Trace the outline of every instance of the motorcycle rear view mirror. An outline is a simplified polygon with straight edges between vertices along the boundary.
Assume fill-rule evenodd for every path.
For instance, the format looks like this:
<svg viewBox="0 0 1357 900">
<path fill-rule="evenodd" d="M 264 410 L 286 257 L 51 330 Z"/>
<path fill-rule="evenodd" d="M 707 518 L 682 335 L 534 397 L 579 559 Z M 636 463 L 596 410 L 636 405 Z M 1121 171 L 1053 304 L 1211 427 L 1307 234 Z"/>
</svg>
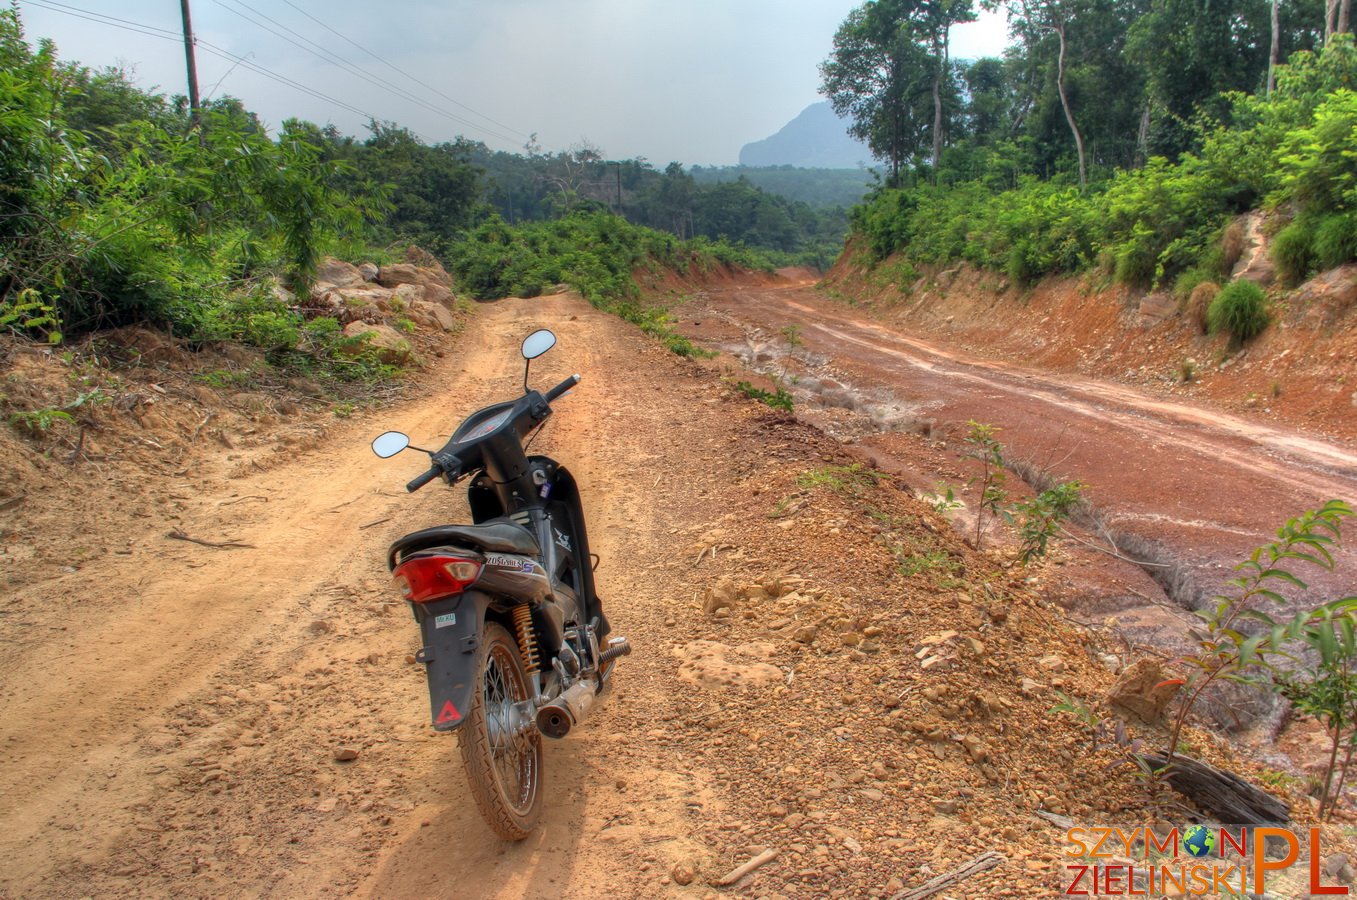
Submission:
<svg viewBox="0 0 1357 900">
<path fill-rule="evenodd" d="M 521 351 L 525 360 L 524 381 L 525 394 L 529 389 L 528 378 L 531 360 L 540 357 L 554 347 L 557 339 L 553 332 L 547 329 L 541 329 L 529 335 L 523 342 Z"/>
<path fill-rule="evenodd" d="M 533 360 L 545 354 L 555 345 L 557 339 L 552 331 L 545 329 L 541 329 L 528 336 L 522 344 L 522 354 L 525 360 Z"/>
<path fill-rule="evenodd" d="M 371 446 L 374 453 L 380 458 L 384 459 L 392 457 L 410 446 L 410 440 L 408 436 L 400 432 L 390 431 L 382 434 L 374 439 Z"/>
</svg>

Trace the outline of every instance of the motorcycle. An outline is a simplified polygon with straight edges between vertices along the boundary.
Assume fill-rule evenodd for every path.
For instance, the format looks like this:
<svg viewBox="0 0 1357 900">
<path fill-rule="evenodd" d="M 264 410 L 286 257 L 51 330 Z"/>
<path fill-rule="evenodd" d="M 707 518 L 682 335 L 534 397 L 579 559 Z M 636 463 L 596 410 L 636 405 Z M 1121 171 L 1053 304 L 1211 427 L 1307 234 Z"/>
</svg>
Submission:
<svg viewBox="0 0 1357 900">
<path fill-rule="evenodd" d="M 437 452 L 418 448 L 401 432 L 385 432 L 371 443 L 376 456 L 387 459 L 407 449 L 430 454 L 431 467 L 405 486 L 410 493 L 441 477 L 450 487 L 468 476 L 467 497 L 474 525 L 439 525 L 408 534 L 391 544 L 386 561 L 396 586 L 412 609 L 424 642 L 416 657 L 426 668 L 433 727 L 440 732 L 458 732 L 461 755 L 478 810 L 494 832 L 506 840 L 521 840 L 533 830 L 541 811 L 543 738 L 563 739 L 595 706 L 610 684 L 616 659 L 631 652 L 625 637 L 608 638 L 610 629 L 593 581 L 598 558 L 590 552 L 579 490 L 571 472 L 550 457 L 526 455 L 533 434 L 552 413 L 552 405 L 581 380 L 574 374 L 543 394 L 527 386 L 531 362 L 555 346 L 556 336 L 543 328 L 523 340 L 524 395 L 472 412 Z"/>
</svg>

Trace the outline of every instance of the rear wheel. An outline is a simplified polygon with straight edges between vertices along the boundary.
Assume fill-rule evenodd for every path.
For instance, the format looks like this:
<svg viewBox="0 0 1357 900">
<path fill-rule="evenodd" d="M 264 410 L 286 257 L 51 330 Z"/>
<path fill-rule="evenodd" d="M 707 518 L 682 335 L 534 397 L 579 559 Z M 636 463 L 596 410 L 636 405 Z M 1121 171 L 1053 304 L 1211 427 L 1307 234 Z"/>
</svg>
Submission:
<svg viewBox="0 0 1357 900">
<path fill-rule="evenodd" d="M 495 833 L 506 840 L 522 840 L 536 825 L 541 806 L 540 789 L 543 739 L 535 726 L 529 701 L 532 693 L 516 642 L 502 625 L 487 621 L 477 660 L 478 686 L 467 720 L 459 732 L 459 743 L 472 794 L 484 819 Z"/>
</svg>

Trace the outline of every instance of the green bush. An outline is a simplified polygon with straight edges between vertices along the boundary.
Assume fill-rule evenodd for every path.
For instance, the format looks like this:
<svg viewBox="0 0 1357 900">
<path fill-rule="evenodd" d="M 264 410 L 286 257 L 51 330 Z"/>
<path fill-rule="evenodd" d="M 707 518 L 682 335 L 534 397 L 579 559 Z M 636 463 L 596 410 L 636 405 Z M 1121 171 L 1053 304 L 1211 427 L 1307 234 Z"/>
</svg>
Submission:
<svg viewBox="0 0 1357 900">
<path fill-rule="evenodd" d="M 1329 214 L 1321 218 L 1315 227 L 1312 248 L 1314 256 L 1319 268 L 1323 269 L 1334 268 L 1357 258 L 1357 215 L 1350 212 Z"/>
<path fill-rule="evenodd" d="M 1310 220 L 1299 217 L 1279 232 L 1274 239 L 1270 253 L 1272 259 L 1282 280 L 1289 284 L 1295 284 L 1304 280 L 1313 269 L 1315 261 L 1313 246 L 1314 234 Z"/>
<path fill-rule="evenodd" d="M 1266 297 L 1261 287 L 1251 281 L 1234 281 L 1223 288 L 1207 308 L 1207 324 L 1210 333 L 1225 332 L 1238 342 L 1249 340 L 1262 332 L 1270 322 Z"/>
</svg>

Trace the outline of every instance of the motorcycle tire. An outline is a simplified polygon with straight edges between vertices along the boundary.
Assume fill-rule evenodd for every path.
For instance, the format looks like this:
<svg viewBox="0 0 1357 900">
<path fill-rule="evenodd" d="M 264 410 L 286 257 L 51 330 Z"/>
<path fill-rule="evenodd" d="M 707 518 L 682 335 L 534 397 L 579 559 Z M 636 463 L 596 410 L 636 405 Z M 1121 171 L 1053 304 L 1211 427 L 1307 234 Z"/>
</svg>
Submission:
<svg viewBox="0 0 1357 900">
<path fill-rule="evenodd" d="M 483 818 L 496 834 L 506 840 L 522 840 L 533 831 L 541 810 L 542 737 L 530 718 L 525 722 L 517 721 L 514 706 L 530 699 L 533 695 L 516 641 L 501 624 L 487 622 L 477 657 L 478 689 L 466 720 L 459 733 L 459 746 L 473 797 Z"/>
</svg>

